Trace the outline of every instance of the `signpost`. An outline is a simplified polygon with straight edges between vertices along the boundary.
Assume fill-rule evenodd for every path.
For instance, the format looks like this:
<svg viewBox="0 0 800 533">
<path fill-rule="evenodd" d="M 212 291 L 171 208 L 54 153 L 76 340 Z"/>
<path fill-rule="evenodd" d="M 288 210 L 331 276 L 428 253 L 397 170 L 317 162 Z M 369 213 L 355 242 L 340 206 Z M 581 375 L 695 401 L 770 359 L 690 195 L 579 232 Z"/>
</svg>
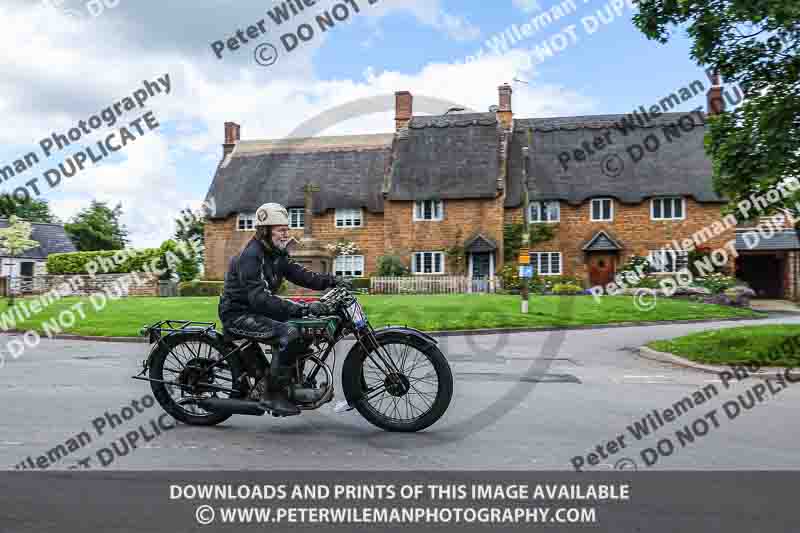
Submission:
<svg viewBox="0 0 800 533">
<path fill-rule="evenodd" d="M 523 146 L 523 229 L 519 260 L 520 267 L 521 297 L 521 313 L 528 314 L 529 295 L 528 278 L 523 276 L 522 272 L 524 266 L 529 266 L 530 262 L 530 247 L 529 207 L 528 174 L 529 147 L 531 139 L 531 129 L 528 132 L 528 146 Z"/>
</svg>

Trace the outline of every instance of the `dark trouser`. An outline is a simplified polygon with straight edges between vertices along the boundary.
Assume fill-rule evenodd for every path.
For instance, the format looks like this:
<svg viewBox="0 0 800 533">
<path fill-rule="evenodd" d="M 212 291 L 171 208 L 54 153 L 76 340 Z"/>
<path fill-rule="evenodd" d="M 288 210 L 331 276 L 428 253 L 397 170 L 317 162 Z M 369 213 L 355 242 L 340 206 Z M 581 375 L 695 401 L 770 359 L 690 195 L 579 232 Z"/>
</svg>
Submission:
<svg viewBox="0 0 800 533">
<path fill-rule="evenodd" d="M 272 363 L 273 371 L 279 368 L 286 369 L 294 364 L 298 355 L 307 347 L 301 339 L 297 328 L 286 323 L 273 320 L 263 315 L 247 313 L 222 322 L 224 331 L 239 335 L 243 335 L 257 340 L 262 339 L 264 343 L 273 343 L 278 340 L 278 352 L 273 355 Z"/>
</svg>

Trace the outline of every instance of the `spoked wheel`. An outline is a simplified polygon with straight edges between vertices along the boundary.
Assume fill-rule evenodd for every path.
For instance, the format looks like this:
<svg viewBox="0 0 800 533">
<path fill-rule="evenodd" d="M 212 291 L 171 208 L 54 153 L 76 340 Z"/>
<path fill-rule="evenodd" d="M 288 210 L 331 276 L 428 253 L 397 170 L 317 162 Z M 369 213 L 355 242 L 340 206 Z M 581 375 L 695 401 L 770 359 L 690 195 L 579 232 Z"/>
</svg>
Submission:
<svg viewBox="0 0 800 533">
<path fill-rule="evenodd" d="M 149 382 L 155 397 L 164 410 L 177 420 L 192 425 L 216 425 L 226 420 L 232 415 L 209 412 L 196 404 L 198 400 L 216 397 L 225 398 L 234 398 L 240 395 L 215 390 L 209 386 L 237 389 L 241 372 L 237 360 L 233 357 L 213 368 L 209 374 L 197 380 L 207 368 L 224 356 L 217 344 L 207 337 L 194 335 L 165 339 L 155 353 L 151 362 L 149 377 L 153 379 L 179 383 L 185 385 L 196 383 L 190 390 L 175 386 L 156 382 Z"/>
<path fill-rule="evenodd" d="M 378 348 L 367 354 L 361 350 L 348 358 L 343 369 L 343 388 L 348 401 L 372 424 L 389 431 L 415 432 L 430 426 L 444 414 L 452 398 L 453 386 L 452 372 L 446 359 L 437 346 L 413 336 L 393 334 L 377 335 Z"/>
</svg>

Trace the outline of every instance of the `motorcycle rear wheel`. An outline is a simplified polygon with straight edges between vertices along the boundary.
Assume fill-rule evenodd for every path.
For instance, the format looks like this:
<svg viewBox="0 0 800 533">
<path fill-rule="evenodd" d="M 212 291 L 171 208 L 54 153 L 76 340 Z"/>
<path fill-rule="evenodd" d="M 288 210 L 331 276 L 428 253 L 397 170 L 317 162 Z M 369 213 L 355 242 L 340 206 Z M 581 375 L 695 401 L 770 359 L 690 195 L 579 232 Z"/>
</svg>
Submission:
<svg viewBox="0 0 800 533">
<path fill-rule="evenodd" d="M 215 341 L 201 334 L 175 335 L 164 339 L 152 357 L 149 373 L 150 379 L 179 382 L 190 377 L 194 367 L 200 368 L 222 358 L 227 351 Z M 241 395 L 214 391 L 188 395 L 179 387 L 151 381 L 150 385 L 156 399 L 165 411 L 178 421 L 194 426 L 212 426 L 224 422 L 233 415 L 209 412 L 196 405 L 195 400 L 210 397 L 237 398 Z M 238 359 L 234 356 L 212 370 L 210 383 L 222 387 L 235 389 L 242 373 Z M 178 399 L 174 398 L 176 394 L 180 395 Z"/>
</svg>

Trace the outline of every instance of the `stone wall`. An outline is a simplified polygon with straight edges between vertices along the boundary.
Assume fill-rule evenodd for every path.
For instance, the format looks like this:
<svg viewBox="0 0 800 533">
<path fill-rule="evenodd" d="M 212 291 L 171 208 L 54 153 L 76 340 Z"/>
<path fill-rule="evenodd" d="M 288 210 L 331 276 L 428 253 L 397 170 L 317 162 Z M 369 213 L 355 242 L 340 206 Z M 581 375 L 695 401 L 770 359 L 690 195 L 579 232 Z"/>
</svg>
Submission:
<svg viewBox="0 0 800 533">
<path fill-rule="evenodd" d="M 121 281 L 130 274 L 98 274 L 93 277 L 88 275 L 48 275 L 44 276 L 45 283 L 43 292 L 48 292 L 52 290 L 57 290 L 63 295 L 84 296 L 99 292 L 108 291 L 111 295 L 132 296 L 159 296 L 158 276 L 151 273 L 138 272 L 140 273 L 131 273 L 127 284 Z"/>
</svg>

